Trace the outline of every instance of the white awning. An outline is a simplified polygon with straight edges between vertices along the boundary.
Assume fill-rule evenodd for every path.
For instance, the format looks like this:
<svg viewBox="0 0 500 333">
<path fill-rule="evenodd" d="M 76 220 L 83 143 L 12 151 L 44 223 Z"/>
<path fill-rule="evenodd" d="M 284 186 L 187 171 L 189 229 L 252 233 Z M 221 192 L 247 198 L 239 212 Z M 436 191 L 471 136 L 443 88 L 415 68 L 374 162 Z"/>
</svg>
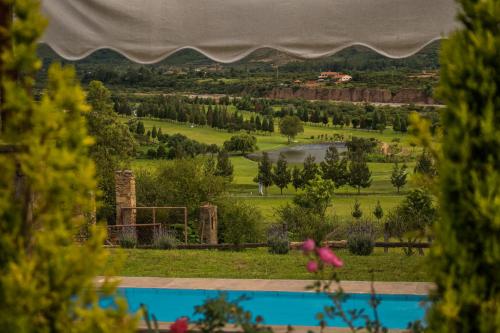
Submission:
<svg viewBox="0 0 500 333">
<path fill-rule="evenodd" d="M 444 37 L 458 26 L 455 19 L 457 7 L 453 0 L 42 0 L 43 11 L 50 21 L 43 40 L 64 58 L 74 60 L 83 58 L 95 51 L 104 48 L 112 49 L 137 62 L 144 63 L 154 63 L 182 49 L 192 48 L 217 61 L 232 62 L 240 59 L 257 49 L 265 47 L 272 48 L 303 58 L 314 58 L 329 55 L 351 45 L 363 45 L 389 57 L 406 57 L 416 52 L 432 41 Z"/>
</svg>

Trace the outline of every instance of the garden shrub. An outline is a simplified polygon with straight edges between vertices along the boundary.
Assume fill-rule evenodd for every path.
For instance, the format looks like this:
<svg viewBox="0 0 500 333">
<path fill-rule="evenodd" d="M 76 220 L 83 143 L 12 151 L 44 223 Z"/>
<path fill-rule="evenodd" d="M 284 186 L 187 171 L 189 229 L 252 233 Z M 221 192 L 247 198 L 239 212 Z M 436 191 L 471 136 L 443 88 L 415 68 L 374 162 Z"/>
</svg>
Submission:
<svg viewBox="0 0 500 333">
<path fill-rule="evenodd" d="M 277 214 L 281 223 L 285 224 L 287 226 L 293 240 L 300 241 L 310 238 L 314 240 L 318 243 L 327 239 L 337 228 L 334 217 L 321 215 L 312 209 L 305 208 L 295 205 L 288 204 L 277 209 Z"/>
<path fill-rule="evenodd" d="M 349 252 L 355 255 L 365 256 L 369 255 L 373 252 L 375 244 L 375 229 L 372 223 L 368 221 L 362 222 L 357 222 L 351 225 L 348 230 L 347 245 Z"/>
<path fill-rule="evenodd" d="M 285 226 L 282 224 L 277 224 L 271 226 L 268 230 L 268 240 L 267 238 L 268 245 L 268 249 L 269 253 L 274 254 L 288 254 L 290 249 L 290 243 L 288 233 Z"/>
<path fill-rule="evenodd" d="M 218 224 L 219 241 L 228 244 L 234 244 L 237 248 L 244 243 L 248 243 L 257 242 L 261 237 L 261 233 L 258 226 L 262 220 L 262 216 L 260 212 L 253 207 L 245 203 L 232 200 L 227 200 L 218 204 L 219 217 Z"/>
<path fill-rule="evenodd" d="M 136 230 L 128 229 L 128 228 L 121 231 L 118 236 L 118 242 L 121 248 L 136 248 L 138 243 L 137 239 L 137 235 L 135 231 Z"/>
<path fill-rule="evenodd" d="M 174 249 L 178 247 L 179 242 L 176 236 L 175 232 L 173 232 L 161 229 L 162 230 L 155 230 L 154 236 L 153 243 L 154 248 L 161 249 Z"/>
</svg>

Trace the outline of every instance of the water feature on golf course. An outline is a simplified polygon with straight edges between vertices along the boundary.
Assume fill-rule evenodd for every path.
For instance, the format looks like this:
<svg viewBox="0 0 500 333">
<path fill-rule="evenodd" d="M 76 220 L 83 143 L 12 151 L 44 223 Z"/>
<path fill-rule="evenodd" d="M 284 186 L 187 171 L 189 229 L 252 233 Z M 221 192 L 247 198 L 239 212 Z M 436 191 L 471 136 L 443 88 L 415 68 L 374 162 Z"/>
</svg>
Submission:
<svg viewBox="0 0 500 333">
<path fill-rule="evenodd" d="M 341 153 L 347 150 L 346 145 L 340 142 L 334 143 L 327 143 L 307 144 L 295 145 L 275 150 L 267 151 L 271 161 L 274 163 L 278 160 L 280 153 L 284 154 L 286 158 L 288 163 L 303 163 L 304 159 L 309 155 L 312 155 L 315 159 L 316 163 L 322 162 L 325 157 L 327 149 L 332 145 L 335 145 L 340 154 Z M 247 156 L 249 159 L 256 160 L 260 159 L 262 152 L 252 153 Z"/>
</svg>

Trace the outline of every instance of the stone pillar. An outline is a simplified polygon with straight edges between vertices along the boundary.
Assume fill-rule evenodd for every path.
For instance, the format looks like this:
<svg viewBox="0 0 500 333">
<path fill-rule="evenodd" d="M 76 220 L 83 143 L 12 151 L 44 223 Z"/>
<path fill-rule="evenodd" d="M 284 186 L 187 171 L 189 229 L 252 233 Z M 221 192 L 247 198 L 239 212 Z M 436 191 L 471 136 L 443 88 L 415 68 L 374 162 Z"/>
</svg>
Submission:
<svg viewBox="0 0 500 333">
<path fill-rule="evenodd" d="M 126 170 L 122 171 L 115 171 L 115 181 L 116 203 L 116 224 L 136 224 L 136 209 L 124 210 L 122 211 L 121 207 L 136 207 L 136 199 L 135 176 L 131 170 Z"/>
<path fill-rule="evenodd" d="M 218 244 L 218 237 L 217 230 L 218 226 L 217 215 L 217 206 L 212 205 L 208 203 L 200 207 L 200 228 L 201 242 L 207 244 Z"/>
</svg>

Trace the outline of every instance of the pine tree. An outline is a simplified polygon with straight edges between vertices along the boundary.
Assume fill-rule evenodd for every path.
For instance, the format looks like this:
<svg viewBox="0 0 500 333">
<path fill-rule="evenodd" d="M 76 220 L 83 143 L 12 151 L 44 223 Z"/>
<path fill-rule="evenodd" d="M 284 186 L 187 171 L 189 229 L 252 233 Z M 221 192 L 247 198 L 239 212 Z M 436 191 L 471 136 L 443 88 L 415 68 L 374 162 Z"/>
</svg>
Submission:
<svg viewBox="0 0 500 333">
<path fill-rule="evenodd" d="M 97 192 L 93 166 L 88 149 L 92 141 L 87 133 L 85 116 L 91 108 L 85 103 L 85 94 L 79 86 L 73 69 L 52 65 L 48 71 L 48 85 L 38 102 L 31 95 L 36 74 L 41 64 L 35 53 L 46 22 L 40 15 L 40 1 L 7 1 L 1 0 L 0 9 L 12 8 L 15 18 L 15 27 L 10 22 L 0 22 L 3 37 L 9 42 L 1 44 L 0 83 L 2 89 L 0 142 L 14 146 L 13 154 L 0 154 L 0 287 L 0 327 L 2 332 L 133 332 L 135 321 L 127 313 L 124 302 L 118 301 L 115 306 L 104 309 L 99 306 L 100 297 L 110 295 L 114 290 L 107 281 L 98 295 L 94 279 L 96 275 L 106 272 L 107 252 L 102 246 L 105 236 L 103 230 L 87 223 L 92 219 L 92 194 Z M 87 239 L 79 244 L 74 240 L 79 229 Z M 17 181 L 20 173 L 23 181 Z"/>
<path fill-rule="evenodd" d="M 258 165 L 258 174 L 254 181 L 261 184 L 264 186 L 266 195 L 267 195 L 267 190 L 273 183 L 272 163 L 267 152 L 263 152 L 262 157 Z"/>
<path fill-rule="evenodd" d="M 400 188 L 404 186 L 406 184 L 407 180 L 407 167 L 404 163 L 400 168 L 397 163 L 395 163 L 393 169 L 391 176 L 391 182 L 393 186 L 397 188 L 397 192 L 399 193 L 400 192 Z"/>
<path fill-rule="evenodd" d="M 153 126 L 153 128 L 151 132 L 151 137 L 154 139 L 158 138 L 157 137 L 157 131 L 156 126 Z"/>
<path fill-rule="evenodd" d="M 145 133 L 145 129 L 144 125 L 142 121 L 139 121 L 136 128 L 136 133 L 140 135 L 144 135 Z"/>
<path fill-rule="evenodd" d="M 363 213 L 361 209 L 361 205 L 357 199 L 356 199 L 354 204 L 353 209 L 351 212 L 352 217 L 353 217 L 357 220 L 358 220 L 362 217 Z"/>
<path fill-rule="evenodd" d="M 352 156 L 349 166 L 349 185 L 358 189 L 358 194 L 360 194 L 360 189 L 370 187 L 372 181 L 371 176 L 371 172 L 368 166 L 363 153 L 357 153 Z"/>
<path fill-rule="evenodd" d="M 269 117 L 269 121 L 268 130 L 269 132 L 274 133 L 275 130 L 274 125 L 274 119 L 273 117 Z"/>
<path fill-rule="evenodd" d="M 311 155 L 308 155 L 304 161 L 303 165 L 302 174 L 302 181 L 304 185 L 305 185 L 309 184 L 312 180 L 316 178 L 316 176 L 320 174 L 320 170 L 318 166 L 315 162 L 315 157 Z"/>
<path fill-rule="evenodd" d="M 399 115 L 400 114 L 396 115 L 394 119 L 393 120 L 393 125 L 392 123 L 393 129 L 396 133 L 397 132 L 401 131 L 401 119 Z"/>
<path fill-rule="evenodd" d="M 289 183 L 291 182 L 291 173 L 289 169 L 288 170 L 287 162 L 285 157 L 281 152 L 278 160 L 277 164 L 273 169 L 273 182 L 280 190 L 281 194 L 283 194 L 283 188 L 287 188 Z"/>
<path fill-rule="evenodd" d="M 215 175 L 224 177 L 228 182 L 232 182 L 233 178 L 234 170 L 234 168 L 229 158 L 228 152 L 224 150 L 220 150 L 217 156 L 217 161 Z"/>
<path fill-rule="evenodd" d="M 480 1 L 460 0 L 460 18 L 462 30 L 455 31 L 444 44 L 440 53 L 441 60 L 440 83 L 436 96 L 448 106 L 440 112 L 444 133 L 442 143 L 436 156 L 440 156 L 438 164 L 439 168 L 438 193 L 440 212 L 439 223 L 434 224 L 435 239 L 431 253 L 431 266 L 436 288 L 431 298 L 434 302 L 427 319 L 431 332 L 467 332 L 483 333 L 500 331 L 500 281 L 499 277 L 500 257 L 500 152 L 500 100 L 499 96 L 500 78 L 500 2 L 496 0 L 484 0 Z M 425 139 L 431 135 L 427 131 Z"/>
<path fill-rule="evenodd" d="M 349 177 L 347 166 L 347 160 L 343 158 L 342 160 L 335 145 L 331 145 L 328 149 L 324 161 L 320 163 L 322 174 L 323 179 L 329 179 L 333 181 L 336 188 L 338 188 L 348 183 Z"/>
<path fill-rule="evenodd" d="M 292 180 L 291 178 L 292 184 L 293 186 L 296 191 L 300 188 L 303 188 L 304 184 L 303 182 L 301 170 L 296 166 L 294 166 L 292 170 L 292 176 L 291 174 Z"/>
<path fill-rule="evenodd" d="M 384 212 L 380 204 L 380 201 L 378 200 L 374 210 L 373 213 L 374 215 L 377 219 L 380 223 L 380 221 L 383 217 L 384 216 Z"/>
</svg>

